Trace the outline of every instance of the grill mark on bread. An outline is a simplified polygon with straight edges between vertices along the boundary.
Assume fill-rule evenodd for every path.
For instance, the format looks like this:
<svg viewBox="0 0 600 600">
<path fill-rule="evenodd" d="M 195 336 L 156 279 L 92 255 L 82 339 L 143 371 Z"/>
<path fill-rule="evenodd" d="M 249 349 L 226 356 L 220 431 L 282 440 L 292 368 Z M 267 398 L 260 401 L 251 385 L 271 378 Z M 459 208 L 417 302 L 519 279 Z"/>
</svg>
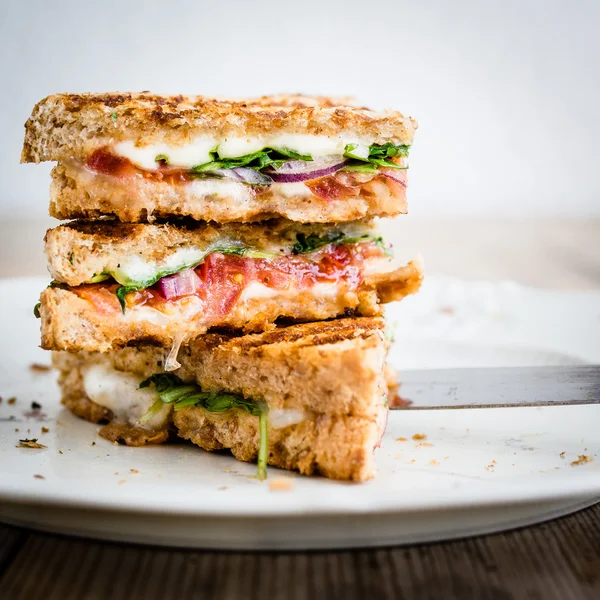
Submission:
<svg viewBox="0 0 600 600">
<path fill-rule="evenodd" d="M 282 343 L 294 343 L 300 346 L 316 346 L 335 343 L 346 339 L 359 337 L 365 339 L 371 335 L 373 331 L 381 331 L 384 327 L 384 319 L 377 317 L 361 317 L 354 319 L 339 319 L 310 323 L 306 323 L 282 327 L 267 332 L 245 335 L 229 335 L 224 333 L 214 334 L 210 333 L 191 342 L 191 346 L 202 347 L 208 349 L 220 346 L 224 349 L 236 348 L 243 352 L 263 346 Z"/>
</svg>

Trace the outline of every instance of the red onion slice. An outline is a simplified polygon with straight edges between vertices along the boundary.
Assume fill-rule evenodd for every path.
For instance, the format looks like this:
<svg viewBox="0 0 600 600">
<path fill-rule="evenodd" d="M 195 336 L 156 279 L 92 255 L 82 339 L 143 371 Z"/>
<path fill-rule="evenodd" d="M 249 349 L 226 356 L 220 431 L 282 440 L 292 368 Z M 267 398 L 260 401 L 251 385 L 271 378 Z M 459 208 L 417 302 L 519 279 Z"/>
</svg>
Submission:
<svg viewBox="0 0 600 600">
<path fill-rule="evenodd" d="M 287 183 L 302 182 L 321 178 L 334 173 L 346 166 L 347 160 L 341 157 L 317 161 L 305 161 L 297 160 L 289 161 L 276 168 L 269 167 L 265 172 L 273 181 L 281 183 Z"/>
<path fill-rule="evenodd" d="M 218 177 L 223 177 L 251 185 L 271 185 L 274 181 L 269 177 L 261 173 L 255 169 L 251 169 L 247 167 L 235 167 L 235 169 L 211 169 L 208 171 L 203 171 L 204 174 L 209 175 L 215 175 Z"/>
<path fill-rule="evenodd" d="M 241 178 L 243 182 L 252 185 L 270 185 L 273 181 L 270 177 L 254 169 L 249 168 L 245 167 L 237 167 L 231 170 L 236 174 L 236 176 Z"/>
<path fill-rule="evenodd" d="M 183 296 L 194 294 L 198 288 L 201 282 L 193 269 L 186 269 L 178 273 L 161 278 L 158 283 L 160 291 L 166 300 L 169 300 Z"/>
<path fill-rule="evenodd" d="M 407 177 L 406 170 L 403 169 L 386 168 L 382 169 L 379 169 L 379 172 L 386 177 L 400 184 L 405 188 L 407 187 Z"/>
</svg>

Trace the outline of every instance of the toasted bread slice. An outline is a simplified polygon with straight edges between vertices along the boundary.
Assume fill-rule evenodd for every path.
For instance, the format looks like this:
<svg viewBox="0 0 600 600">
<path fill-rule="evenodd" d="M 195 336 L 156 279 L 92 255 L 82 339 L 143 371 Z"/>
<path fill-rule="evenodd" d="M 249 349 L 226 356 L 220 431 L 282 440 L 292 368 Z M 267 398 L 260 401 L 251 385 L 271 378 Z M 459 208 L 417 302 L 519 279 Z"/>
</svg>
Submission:
<svg viewBox="0 0 600 600">
<path fill-rule="evenodd" d="M 95 148 L 121 141 L 130 140 L 147 144 L 164 143 L 182 145 L 199 136 L 211 136 L 221 139 L 236 137 L 261 136 L 281 133 L 332 136 L 347 135 L 350 139 L 364 138 L 373 143 L 411 144 L 416 126 L 415 120 L 393 111 L 379 113 L 328 98 L 314 98 L 299 96 L 277 96 L 248 100 L 217 100 L 204 97 L 163 96 L 145 93 L 59 94 L 49 96 L 37 104 L 25 126 L 26 131 L 21 160 L 25 162 L 84 160 Z"/>
<path fill-rule="evenodd" d="M 376 421 L 357 417 L 332 417 L 325 414 L 282 429 L 269 429 L 268 437 L 269 451 L 268 464 L 290 470 L 296 470 L 305 475 L 320 474 L 331 479 L 363 481 L 373 477 L 375 473 L 374 450 L 381 437 L 381 429 Z M 174 422 L 179 436 L 189 440 L 203 449 L 209 451 L 229 449 L 237 460 L 248 462 L 257 460 L 259 445 L 258 425 L 256 417 L 238 411 L 226 420 L 199 408 L 190 408 L 174 414 Z"/>
<path fill-rule="evenodd" d="M 344 315 L 373 316 L 381 314 L 382 304 L 400 299 L 419 290 L 422 279 L 420 264 L 412 262 L 386 274 L 385 278 L 365 276 L 357 287 L 351 288 L 345 283 L 318 284 L 328 286 L 326 290 L 314 287 L 292 292 L 281 291 L 265 297 L 261 289 L 241 294 L 228 312 L 219 317 L 208 317 L 203 312 L 204 302 L 196 296 L 187 296 L 175 301 L 163 302 L 156 307 L 144 305 L 145 299 L 122 312 L 115 294 L 117 284 L 109 286 L 102 284 L 72 288 L 49 287 L 41 293 L 40 302 L 42 348 L 51 350 L 88 351 L 104 352 L 117 348 L 146 342 L 173 349 L 176 355 L 178 345 L 192 339 L 214 327 L 221 327 L 248 332 L 264 331 L 272 328 L 277 320 L 285 318 L 300 322 L 325 320 Z M 134 300 L 140 294 L 133 292 Z"/>
<path fill-rule="evenodd" d="M 313 239 L 334 240 L 336 244 L 351 243 L 383 243 L 375 223 L 358 221 L 335 226 L 295 223 L 284 220 L 274 220 L 253 224 L 211 224 L 186 220 L 176 224 L 133 224 L 103 220 L 88 222 L 71 222 L 47 231 L 45 238 L 45 251 L 53 281 L 73 286 L 89 283 L 99 274 L 121 273 L 121 277 L 133 278 L 141 271 L 144 278 L 153 269 L 159 272 L 174 271 L 177 265 L 193 266 L 202 262 L 201 258 L 210 252 L 248 249 L 252 256 L 275 259 L 287 256 L 317 257 L 313 252 L 298 254 L 299 240 Z M 392 270 L 393 261 L 381 249 L 380 269 Z M 318 246 L 316 252 L 321 251 L 325 246 Z M 127 284 L 124 279 L 119 283 Z"/>
<path fill-rule="evenodd" d="M 60 163 L 53 169 L 50 191 L 50 215 L 58 219 L 94 219 L 103 216 L 112 216 L 124 222 L 143 222 L 176 217 L 189 217 L 193 219 L 220 222 L 252 222 L 281 217 L 301 223 L 335 223 L 374 217 L 390 217 L 407 213 L 406 186 L 382 175 L 370 178 L 361 183 L 358 175 L 348 181 L 348 173 L 331 176 L 322 194 L 302 183 L 284 184 L 273 184 L 263 189 L 235 182 L 213 180 L 173 185 L 167 180 L 159 181 L 142 176 L 119 178 L 96 173 L 72 163 Z"/>
<path fill-rule="evenodd" d="M 181 367 L 173 373 L 185 384 L 195 383 L 205 391 L 236 393 L 247 399 L 263 402 L 269 409 L 268 463 L 309 474 L 316 473 L 338 479 L 364 480 L 374 474 L 373 451 L 383 433 L 387 412 L 385 397 L 387 389 L 384 367 L 387 341 L 383 333 L 384 321 L 379 318 L 357 318 L 282 327 L 271 332 L 244 336 L 209 334 L 194 340 L 180 352 Z M 63 403 L 78 416 L 94 422 L 110 422 L 100 433 L 109 439 L 132 445 L 164 441 L 173 425 L 179 435 L 208 450 L 229 448 L 238 460 L 256 460 L 259 444 L 258 418 L 238 409 L 216 414 L 194 405 L 171 413 L 167 411 L 148 425 L 140 423 L 140 415 L 152 405 L 152 391 L 138 389 L 136 383 L 164 371 L 165 352 L 157 347 L 143 346 L 138 348 L 127 348 L 105 354 L 56 352 L 52 358 L 58 371 Z"/>
<path fill-rule="evenodd" d="M 264 333 L 244 335 L 225 333 L 211 333 L 200 336 L 181 348 L 179 355 L 180 367 L 172 372 L 185 382 L 195 382 L 207 391 L 227 390 L 251 398 L 261 398 L 273 409 L 298 409 L 335 416 L 349 415 L 370 418 L 376 416 L 369 399 L 385 382 L 378 366 L 384 363 L 387 341 L 383 333 L 384 319 L 361 317 L 283 326 Z M 102 364 L 121 372 L 136 375 L 140 381 L 164 370 L 167 351 L 157 346 L 141 345 L 137 347 L 128 347 L 106 353 L 84 352 L 53 352 L 53 362 L 62 374 L 63 398 L 66 390 L 76 390 L 72 398 L 85 396 L 80 371 L 88 364 Z M 107 409 L 95 412 L 83 407 L 73 411 L 94 423 L 106 419 Z"/>
</svg>

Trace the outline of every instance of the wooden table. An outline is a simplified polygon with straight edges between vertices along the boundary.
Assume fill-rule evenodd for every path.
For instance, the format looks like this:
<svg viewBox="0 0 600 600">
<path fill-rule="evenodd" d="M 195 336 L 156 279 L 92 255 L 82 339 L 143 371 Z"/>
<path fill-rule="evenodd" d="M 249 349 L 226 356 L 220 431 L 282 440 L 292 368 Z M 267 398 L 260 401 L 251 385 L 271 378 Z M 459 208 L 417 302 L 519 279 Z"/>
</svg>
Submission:
<svg viewBox="0 0 600 600">
<path fill-rule="evenodd" d="M 107 598 L 118 599 L 256 598 L 262 600 L 317 598 L 350 600 L 354 598 L 436 599 L 600 599 L 600 504 L 573 515 L 517 531 L 450 542 L 389 549 L 299 553 L 226 553 L 155 548 L 76 539 L 0 525 L 0 599 L 74 600 Z M 392 234 L 398 248 L 419 248 L 426 259 L 428 271 L 472 279 L 512 279 L 522 283 L 560 289 L 600 289 L 600 220 L 580 221 L 552 220 L 520 221 L 452 221 L 404 219 Z M 0 223 L 0 276 L 44 274 L 41 240 L 46 223 L 40 222 Z"/>
</svg>

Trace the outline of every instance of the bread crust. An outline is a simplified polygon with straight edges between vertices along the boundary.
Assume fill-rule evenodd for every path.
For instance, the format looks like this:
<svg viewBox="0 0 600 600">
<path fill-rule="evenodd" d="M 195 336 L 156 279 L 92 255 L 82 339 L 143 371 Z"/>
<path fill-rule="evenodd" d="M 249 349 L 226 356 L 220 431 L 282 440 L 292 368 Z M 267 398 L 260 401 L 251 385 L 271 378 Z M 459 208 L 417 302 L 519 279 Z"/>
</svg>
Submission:
<svg viewBox="0 0 600 600">
<path fill-rule="evenodd" d="M 268 96 L 256 99 L 238 100 L 220 100 L 197 96 L 163 96 L 144 92 L 140 93 L 70 94 L 56 94 L 48 96 L 37 104 L 25 125 L 25 136 L 21 162 L 39 162 L 49 160 L 64 160 L 86 157 L 94 148 L 124 140 L 131 140 L 148 144 L 162 142 L 173 144 L 185 144 L 197 136 L 206 134 L 220 138 L 248 136 L 277 133 L 301 133 L 328 136 L 344 135 L 366 138 L 372 143 L 411 144 L 417 125 L 415 120 L 393 111 L 378 113 L 362 107 L 349 106 L 346 102 L 329 98 L 294 95 Z"/>
<path fill-rule="evenodd" d="M 143 256 L 145 261 L 159 263 L 170 257 L 176 251 L 190 248 L 207 249 L 221 240 L 234 240 L 246 247 L 283 256 L 291 253 L 298 234 L 323 236 L 330 234 L 344 233 L 350 237 L 366 234 L 376 237 L 379 233 L 374 223 L 356 222 L 337 226 L 295 223 L 280 219 L 253 224 L 227 224 L 223 225 L 186 220 L 178 224 L 167 223 L 159 224 L 136 224 L 113 221 L 72 222 L 46 231 L 45 250 L 51 275 L 55 281 L 75 286 L 90 282 L 93 276 L 103 272 L 108 264 L 117 264 L 131 257 Z"/>
<path fill-rule="evenodd" d="M 324 223 L 344 222 L 370 217 L 389 217 L 407 213 L 408 208 L 405 198 L 362 194 L 341 200 L 326 200 L 313 194 L 295 195 L 273 186 L 266 192 L 256 196 L 244 184 L 238 184 L 240 197 L 230 196 L 216 200 L 210 195 L 196 197 L 191 192 L 190 184 L 174 185 L 141 177 L 123 180 L 86 171 L 68 164 L 59 163 L 52 171 L 50 193 L 50 215 L 58 219 L 93 219 L 105 216 L 113 216 L 124 222 L 142 222 L 175 217 L 190 217 L 194 219 L 219 222 L 253 222 L 278 217 L 282 217 L 299 222 Z"/>
<path fill-rule="evenodd" d="M 334 297 L 316 299 L 306 290 L 291 297 L 277 296 L 273 298 L 251 298 L 243 303 L 236 303 L 231 312 L 218 322 L 210 324 L 203 320 L 200 315 L 196 318 L 183 318 L 179 312 L 169 316 L 155 311 L 160 317 L 160 322 L 143 317 L 134 309 L 128 309 L 125 314 L 115 311 L 105 314 L 98 311 L 90 301 L 79 296 L 71 290 L 51 287 L 43 291 L 40 298 L 41 331 L 42 347 L 50 350 L 89 351 L 105 352 L 115 348 L 146 342 L 169 348 L 180 335 L 185 342 L 205 333 L 211 327 L 225 327 L 247 333 L 272 329 L 277 319 L 286 318 L 296 321 L 317 321 L 329 319 L 351 313 L 361 316 L 376 316 L 382 313 L 382 303 L 398 300 L 417 291 L 421 285 L 422 273 L 419 265 L 413 262 L 388 274 L 385 280 L 366 278 L 356 292 L 347 292 Z"/>
</svg>

